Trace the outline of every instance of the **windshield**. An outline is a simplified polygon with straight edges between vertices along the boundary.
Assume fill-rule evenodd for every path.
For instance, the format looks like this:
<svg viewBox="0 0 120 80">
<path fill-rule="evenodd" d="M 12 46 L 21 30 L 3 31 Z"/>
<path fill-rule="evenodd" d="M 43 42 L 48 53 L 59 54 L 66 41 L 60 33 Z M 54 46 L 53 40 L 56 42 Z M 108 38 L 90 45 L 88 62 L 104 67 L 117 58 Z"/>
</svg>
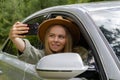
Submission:
<svg viewBox="0 0 120 80">
<path fill-rule="evenodd" d="M 108 41 L 110 45 L 116 54 L 120 61 L 120 8 L 115 8 L 113 9 L 104 10 L 93 12 L 91 14 L 92 17 L 95 22 L 95 23 L 100 29 Z"/>
</svg>

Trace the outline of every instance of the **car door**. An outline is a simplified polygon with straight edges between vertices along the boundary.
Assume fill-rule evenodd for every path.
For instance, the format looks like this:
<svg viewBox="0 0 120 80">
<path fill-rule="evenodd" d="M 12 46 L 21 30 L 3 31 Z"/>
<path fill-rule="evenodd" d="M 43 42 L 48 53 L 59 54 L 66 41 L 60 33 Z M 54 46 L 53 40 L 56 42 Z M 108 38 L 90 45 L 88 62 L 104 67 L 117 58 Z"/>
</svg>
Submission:
<svg viewBox="0 0 120 80">
<path fill-rule="evenodd" d="M 19 53 L 19 52 L 16 48 L 15 46 L 9 38 L 5 41 L 5 42 L 0 52 L 0 80 L 40 80 L 40 78 L 37 74 L 36 70 L 35 69 L 35 64 L 31 64 L 27 63 L 24 61 L 22 61 L 18 59 Z M 37 36 L 34 34 L 29 34 L 31 35 L 27 35 L 26 37 L 31 43 L 31 44 L 37 48 L 42 48 L 41 44 L 38 40 Z M 47 17 L 44 15 L 39 15 L 41 16 L 36 16 L 26 20 L 27 21 L 23 23 L 29 24 L 40 23 Z"/>
<path fill-rule="evenodd" d="M 0 77 L 2 80 L 38 80 L 40 79 L 35 70 L 35 64 L 31 64 L 27 63 L 24 61 L 20 61 L 17 56 L 19 55 L 19 52 L 15 47 L 14 45 L 8 38 L 4 45 L 1 52 L 0 57 L 0 71 L 1 69 L 0 74 L 1 74 Z M 80 28 L 81 28 L 85 28 L 84 27 L 81 22 L 78 21 L 77 17 L 74 16 L 74 15 L 64 12 L 54 11 L 50 11 L 52 12 L 44 13 L 34 14 L 24 20 L 23 23 L 31 24 L 38 23 L 40 24 L 42 21 L 48 18 L 52 18 L 58 16 L 56 15 L 61 15 L 65 18 L 77 22 L 77 26 L 78 24 Z M 93 69 L 88 68 L 90 69 L 88 70 L 83 74 L 76 77 L 80 77 L 78 78 L 84 77 L 88 79 L 99 80 L 100 80 L 99 74 L 94 67 L 94 69 L 92 68 Z M 43 48 L 42 44 L 38 39 L 36 35 L 27 35 L 27 37 L 26 37 L 30 42 L 31 44 L 37 48 L 41 49 Z M 79 37 L 83 38 L 82 39 L 78 45 L 82 45 L 80 43 L 84 43 L 83 44 L 82 46 L 89 50 L 91 48 L 87 47 L 89 46 L 84 37 L 86 36 L 82 35 L 83 33 L 81 35 L 82 36 L 77 36 Z M 81 33 L 82 31 L 83 32 L 82 29 L 81 29 Z M 92 66 L 91 64 L 90 66 Z"/>
<path fill-rule="evenodd" d="M 92 43 L 91 38 L 85 27 L 86 27 L 83 22 L 85 22 L 80 20 L 81 19 L 86 16 L 84 15 L 76 17 L 77 16 L 74 16 L 78 14 L 74 13 L 74 9 L 73 11 L 68 10 L 58 11 L 62 9 L 58 9 L 56 12 L 54 9 L 51 9 L 55 11 L 52 11 L 48 10 L 48 12 L 42 13 L 42 11 L 36 13 L 26 18 L 23 22 L 24 23 L 31 24 L 38 23 L 40 24 L 44 20 L 50 18 L 58 16 L 56 15 L 61 15 L 65 18 L 73 21 L 77 24 L 80 29 L 80 31 L 81 35 L 79 36 L 81 40 L 80 41 L 76 46 L 82 46 L 88 50 L 89 52 L 89 56 L 87 62 L 88 62 L 87 65 L 89 65 L 89 69 L 81 75 L 75 76 L 79 78 L 84 77 L 91 80 L 106 80 L 106 75 L 103 69 L 103 67 L 100 60 L 97 52 L 93 42 Z M 25 63 L 27 62 L 19 60 L 17 56 L 19 55 L 19 52 L 15 47 L 14 45 L 8 38 L 3 46 L 2 50 L 0 54 L 0 76 L 1 80 L 39 80 L 40 78 L 37 74 L 35 68 L 35 64 Z M 39 49 L 42 49 L 44 46 L 40 42 L 37 37 L 36 35 L 27 35 L 27 37 L 26 37 L 30 42 L 32 45 Z M 65 12 L 68 11 L 70 12 Z M 86 19 L 85 21 L 87 21 Z"/>
</svg>

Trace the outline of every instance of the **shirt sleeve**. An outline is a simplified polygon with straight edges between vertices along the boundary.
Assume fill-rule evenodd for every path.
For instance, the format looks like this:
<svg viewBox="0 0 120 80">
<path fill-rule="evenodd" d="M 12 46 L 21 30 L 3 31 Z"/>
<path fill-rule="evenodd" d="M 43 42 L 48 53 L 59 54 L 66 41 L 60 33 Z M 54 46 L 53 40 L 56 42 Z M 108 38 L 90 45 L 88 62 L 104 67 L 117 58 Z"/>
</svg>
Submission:
<svg viewBox="0 0 120 80">
<path fill-rule="evenodd" d="M 33 47 L 27 39 L 23 39 L 25 43 L 25 48 L 22 54 L 20 55 L 19 56 L 20 61 L 21 60 L 32 64 L 36 64 L 40 59 L 41 58 L 44 56 L 44 51 L 42 50 L 36 49 L 34 46 Z"/>
</svg>

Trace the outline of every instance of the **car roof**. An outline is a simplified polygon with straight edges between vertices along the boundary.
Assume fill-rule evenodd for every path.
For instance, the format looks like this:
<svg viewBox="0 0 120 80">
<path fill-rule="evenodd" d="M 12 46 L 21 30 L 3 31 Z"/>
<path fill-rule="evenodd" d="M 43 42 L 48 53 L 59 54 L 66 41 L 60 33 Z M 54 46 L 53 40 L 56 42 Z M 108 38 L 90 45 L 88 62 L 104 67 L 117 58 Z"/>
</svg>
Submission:
<svg viewBox="0 0 120 80">
<path fill-rule="evenodd" d="M 65 5 L 67 6 L 77 8 L 83 8 L 88 11 L 90 11 L 103 10 L 113 8 L 120 8 L 120 1 L 100 1 L 102 2 L 98 2 L 84 3 L 77 4 Z"/>
<path fill-rule="evenodd" d="M 73 4 L 65 5 L 55 6 L 43 9 L 36 12 L 32 14 L 22 21 L 22 22 L 26 22 L 26 20 L 30 20 L 29 19 L 38 15 L 42 13 L 40 12 L 45 13 L 43 12 L 56 11 L 66 11 L 73 12 L 71 11 L 75 9 L 77 10 L 73 11 L 74 12 L 75 12 L 80 9 L 81 11 L 86 12 L 99 11 L 104 10 L 108 10 L 108 12 L 112 12 L 111 11 L 112 8 L 113 10 L 119 8 L 120 8 L 120 1 L 99 1 L 101 2 L 97 2 L 83 3 Z"/>
</svg>

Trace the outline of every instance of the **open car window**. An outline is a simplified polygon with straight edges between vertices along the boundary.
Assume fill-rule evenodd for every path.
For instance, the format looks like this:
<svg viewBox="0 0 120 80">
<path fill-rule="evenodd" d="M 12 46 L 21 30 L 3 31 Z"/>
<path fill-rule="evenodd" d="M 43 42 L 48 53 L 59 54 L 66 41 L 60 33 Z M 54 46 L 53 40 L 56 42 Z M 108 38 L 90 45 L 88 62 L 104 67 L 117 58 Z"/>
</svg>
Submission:
<svg viewBox="0 0 120 80">
<path fill-rule="evenodd" d="M 62 15 L 63 17 L 63 18 L 71 20 L 76 22 L 76 24 L 77 24 L 81 31 L 80 30 L 81 35 L 77 37 L 80 37 L 79 45 L 78 43 L 76 46 L 81 46 L 88 50 L 89 54 L 88 52 L 88 59 L 85 61 L 89 62 L 86 64 L 89 65 L 91 69 L 87 71 L 83 74 L 79 76 L 76 77 L 85 77 L 89 79 L 96 80 L 94 79 L 100 80 L 99 77 L 99 75 L 96 69 L 95 70 L 96 66 L 95 68 L 96 65 L 93 63 L 95 63 L 94 60 L 94 55 L 91 53 L 95 53 L 92 51 L 92 49 L 89 42 L 91 42 L 87 40 L 91 40 L 88 38 L 90 37 L 83 35 L 86 34 L 86 30 L 85 32 L 84 27 L 80 21 L 78 21 L 78 19 L 72 15 L 70 15 L 66 13 L 60 13 L 54 12 L 56 13 L 52 13 L 46 17 L 46 15 L 38 16 L 28 20 L 29 21 L 27 21 L 24 23 L 30 24 L 39 23 L 39 24 L 45 20 L 49 18 L 53 18 L 57 16 L 58 15 Z M 36 35 L 28 35 L 27 34 L 26 39 L 28 39 L 32 45 L 38 49 L 43 49 L 44 47 L 43 45 L 38 38 L 38 36 Z M 16 48 L 14 44 L 9 40 L 9 41 L 3 50 L 3 51 L 8 53 L 9 54 L 17 56 L 19 53 L 19 52 Z M 92 75 L 89 75 L 90 74 Z"/>
</svg>

